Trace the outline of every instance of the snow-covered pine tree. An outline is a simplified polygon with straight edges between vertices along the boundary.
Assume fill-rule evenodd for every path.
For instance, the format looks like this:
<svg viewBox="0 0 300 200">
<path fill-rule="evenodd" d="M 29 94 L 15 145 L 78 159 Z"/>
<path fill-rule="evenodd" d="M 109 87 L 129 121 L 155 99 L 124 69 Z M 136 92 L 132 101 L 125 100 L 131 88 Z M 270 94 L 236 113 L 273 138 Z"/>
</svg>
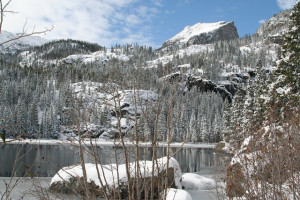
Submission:
<svg viewBox="0 0 300 200">
<path fill-rule="evenodd" d="M 232 115 L 230 125 L 231 134 L 230 139 L 231 140 L 235 143 L 233 144 L 239 146 L 240 144 L 242 135 L 241 135 L 243 130 L 242 123 L 244 120 L 245 116 L 242 114 L 244 105 L 246 92 L 243 88 L 239 88 L 234 97 L 232 105 Z"/>
<path fill-rule="evenodd" d="M 273 76 L 271 81 L 275 83 L 274 85 L 270 84 L 269 89 L 272 93 L 270 100 L 267 105 L 269 109 L 274 105 L 277 105 L 274 111 L 279 118 L 278 120 L 281 118 L 285 119 L 290 117 L 290 114 L 296 109 L 297 111 L 300 95 L 300 33 L 300 0 L 295 5 L 292 12 L 290 16 L 291 24 L 290 24 L 288 32 L 285 34 L 284 39 L 285 42 L 283 46 L 282 57 L 282 61 Z"/>
<path fill-rule="evenodd" d="M 264 99 L 262 98 L 264 93 L 265 93 L 266 79 L 266 72 L 263 65 L 263 61 L 260 59 L 259 59 L 256 65 L 256 69 L 255 72 L 256 74 L 252 88 L 254 89 L 253 94 L 253 119 L 251 123 L 253 127 L 254 128 L 258 128 L 262 124 L 264 111 Z"/>
<path fill-rule="evenodd" d="M 223 121 L 222 128 L 222 138 L 227 142 L 229 142 L 230 137 L 231 133 L 232 133 L 230 128 L 231 126 L 232 109 L 232 105 L 229 103 L 227 99 L 226 99 L 224 103 L 223 110 L 223 116 L 222 123 Z"/>
<path fill-rule="evenodd" d="M 282 57 L 283 55 L 282 61 L 276 72 L 276 76 L 278 81 L 277 88 L 281 87 L 285 87 L 286 89 L 290 88 L 290 92 L 294 94 L 299 93 L 300 87 L 300 0 L 295 5 L 292 12 L 290 16 L 291 23 L 288 32 L 285 34 L 284 39 L 285 42 L 283 46 L 283 52 Z"/>
</svg>

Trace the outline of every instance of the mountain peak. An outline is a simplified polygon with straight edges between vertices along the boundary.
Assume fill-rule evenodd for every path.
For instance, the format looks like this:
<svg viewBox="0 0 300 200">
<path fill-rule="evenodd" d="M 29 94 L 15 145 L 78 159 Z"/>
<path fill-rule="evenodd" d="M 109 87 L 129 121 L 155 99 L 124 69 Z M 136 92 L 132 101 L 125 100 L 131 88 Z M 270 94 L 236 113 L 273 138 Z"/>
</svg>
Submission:
<svg viewBox="0 0 300 200">
<path fill-rule="evenodd" d="M 220 22 L 210 23 L 198 23 L 192 26 L 188 26 L 184 28 L 181 32 L 177 34 L 173 37 L 165 42 L 162 46 L 167 46 L 175 43 L 180 44 L 186 44 L 190 45 L 197 44 L 202 44 L 211 43 L 220 40 L 225 40 L 238 38 L 238 35 L 234 22 L 230 21 L 232 22 L 218 21 Z"/>
</svg>

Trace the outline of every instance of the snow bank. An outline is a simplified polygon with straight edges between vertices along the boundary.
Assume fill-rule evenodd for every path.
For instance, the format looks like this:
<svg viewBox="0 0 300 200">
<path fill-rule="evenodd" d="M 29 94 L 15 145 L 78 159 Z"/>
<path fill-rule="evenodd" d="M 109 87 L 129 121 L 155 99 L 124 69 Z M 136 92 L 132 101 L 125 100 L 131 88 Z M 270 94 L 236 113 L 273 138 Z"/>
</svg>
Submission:
<svg viewBox="0 0 300 200">
<path fill-rule="evenodd" d="M 166 200 L 192 200 L 192 198 L 190 194 L 187 191 L 180 189 L 169 188 L 167 192 L 167 196 Z"/>
<path fill-rule="evenodd" d="M 98 164 L 99 174 L 98 174 L 96 164 L 87 163 L 85 166 L 87 174 L 87 181 L 90 183 L 94 182 L 100 188 L 102 188 L 100 181 L 102 181 L 104 187 L 112 187 L 118 183 L 117 176 L 121 183 L 127 183 L 128 180 L 126 172 L 126 165 L 124 164 L 119 165 L 117 171 L 117 166 L 114 164 L 106 165 L 102 165 Z M 69 182 L 73 178 L 82 178 L 83 176 L 82 165 L 74 165 L 72 166 L 65 167 L 58 171 L 58 172 L 52 179 L 50 185 L 57 183 Z M 179 164 L 175 158 L 171 157 L 169 160 L 169 168 L 173 168 L 174 172 L 174 180 L 176 188 L 182 188 L 181 181 L 182 175 L 181 170 Z M 139 161 L 140 173 L 141 178 L 151 177 L 152 173 L 152 161 Z M 167 157 L 164 157 L 157 160 L 158 166 L 159 167 L 155 166 L 154 171 L 154 175 L 157 176 L 162 172 L 167 169 Z M 131 177 L 135 176 L 134 172 L 136 167 L 137 162 L 131 162 L 130 165 L 130 173 Z M 99 181 L 98 175 L 101 177 Z"/>
<path fill-rule="evenodd" d="M 183 185 L 184 189 L 191 190 L 211 190 L 216 188 L 216 184 L 215 180 L 201 176 L 197 174 L 191 173 L 186 173 L 182 175 L 182 187 Z"/>
</svg>

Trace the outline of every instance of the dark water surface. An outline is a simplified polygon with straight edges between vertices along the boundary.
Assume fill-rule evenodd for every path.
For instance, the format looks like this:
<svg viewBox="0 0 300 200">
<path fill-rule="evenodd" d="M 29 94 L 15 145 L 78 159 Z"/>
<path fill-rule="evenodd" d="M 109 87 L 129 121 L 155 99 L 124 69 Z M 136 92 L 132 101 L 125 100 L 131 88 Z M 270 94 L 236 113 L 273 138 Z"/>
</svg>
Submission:
<svg viewBox="0 0 300 200">
<path fill-rule="evenodd" d="M 78 147 L 65 144 L 56 145 L 36 144 L 7 144 L 7 145 L 0 147 L 0 177 L 21 176 L 27 176 L 50 177 L 52 176 L 62 167 L 80 163 L 79 152 Z M 225 166 L 226 155 L 218 153 L 211 149 L 191 148 L 181 148 L 174 156 L 179 163 L 183 172 L 198 172 L 210 170 L 220 169 Z M 95 163 L 95 158 L 90 154 L 97 155 L 97 163 L 108 164 L 115 163 L 124 164 L 124 152 L 122 148 L 118 147 L 101 147 L 99 146 L 94 148 L 86 147 L 84 155 L 86 162 L 90 162 Z M 139 160 L 151 160 L 152 156 L 152 149 L 149 147 L 139 147 Z M 167 148 L 163 147 L 159 147 L 157 153 L 158 158 L 167 155 Z M 128 147 L 128 153 L 132 162 L 135 158 L 136 149 Z M 176 152 L 178 148 L 171 148 L 171 152 Z"/>
</svg>

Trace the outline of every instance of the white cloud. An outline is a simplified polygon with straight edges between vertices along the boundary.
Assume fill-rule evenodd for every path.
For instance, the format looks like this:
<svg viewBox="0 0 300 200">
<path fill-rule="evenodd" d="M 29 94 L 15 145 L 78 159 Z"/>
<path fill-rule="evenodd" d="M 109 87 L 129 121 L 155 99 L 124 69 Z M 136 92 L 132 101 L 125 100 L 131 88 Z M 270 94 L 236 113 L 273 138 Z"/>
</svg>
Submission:
<svg viewBox="0 0 300 200">
<path fill-rule="evenodd" d="M 137 0 L 52 0 L 13 0 L 8 9 L 18 12 L 17 14 L 8 14 L 5 18 L 3 29 L 6 30 L 17 33 L 22 31 L 22 27 L 27 19 L 27 27 L 29 32 L 35 27 L 36 30 L 40 30 L 46 27 L 54 26 L 54 30 L 47 34 L 45 37 L 51 39 L 68 38 L 84 40 L 97 43 L 110 47 L 110 45 L 127 41 L 132 41 L 135 43 L 144 44 L 145 41 L 151 44 L 151 37 L 144 26 L 148 26 L 144 21 L 149 21 L 149 17 L 155 17 L 155 12 L 151 12 L 155 7 L 154 2 L 152 7 L 142 5 L 145 1 Z M 129 31 L 125 32 L 119 31 L 123 28 L 127 28 Z M 139 5 L 140 10 L 136 10 L 137 6 L 135 4 Z M 146 15 L 149 11 L 152 15 Z"/>
<path fill-rule="evenodd" d="M 126 17 L 127 25 L 132 26 L 136 25 L 141 23 L 141 20 L 135 15 L 131 14 Z"/>
<path fill-rule="evenodd" d="M 259 24 L 263 24 L 267 21 L 265 19 L 261 19 L 260 21 L 259 19 Z"/>
<path fill-rule="evenodd" d="M 277 1 L 277 5 L 282 9 L 288 9 L 293 7 L 298 0 L 275 0 Z"/>
<path fill-rule="evenodd" d="M 164 0 L 150 0 L 157 6 L 162 7 L 163 5 L 162 1 Z"/>
</svg>

